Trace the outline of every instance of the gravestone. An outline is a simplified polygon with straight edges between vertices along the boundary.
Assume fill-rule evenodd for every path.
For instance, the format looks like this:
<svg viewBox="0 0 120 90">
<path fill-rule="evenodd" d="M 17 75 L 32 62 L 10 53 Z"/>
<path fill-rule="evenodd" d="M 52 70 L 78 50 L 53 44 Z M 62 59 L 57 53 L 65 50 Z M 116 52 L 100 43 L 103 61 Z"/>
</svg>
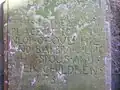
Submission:
<svg viewBox="0 0 120 90">
<path fill-rule="evenodd" d="M 100 2 L 99 3 L 93 0 L 30 0 L 18 8 L 14 8 L 9 12 L 8 27 L 10 40 L 9 47 L 9 53 L 8 57 L 9 63 L 9 82 L 10 80 L 9 90 L 105 90 L 104 59 L 105 54 L 106 50 L 106 42 L 105 44 L 106 38 L 105 33 L 103 27 L 103 13 Z"/>
</svg>

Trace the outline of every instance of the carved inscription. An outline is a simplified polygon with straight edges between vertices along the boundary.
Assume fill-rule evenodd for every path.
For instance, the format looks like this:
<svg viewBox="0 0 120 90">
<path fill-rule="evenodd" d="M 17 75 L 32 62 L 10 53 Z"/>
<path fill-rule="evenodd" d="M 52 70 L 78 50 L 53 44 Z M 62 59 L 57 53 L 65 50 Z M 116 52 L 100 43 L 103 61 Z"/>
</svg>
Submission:
<svg viewBox="0 0 120 90">
<path fill-rule="evenodd" d="M 54 7 L 54 10 L 53 12 L 53 6 L 49 7 L 50 3 L 54 6 L 54 4 L 51 0 L 48 4 L 46 3 L 44 7 L 44 9 L 39 7 L 41 6 L 36 4 L 30 5 L 29 3 L 29 9 L 25 7 L 24 7 L 19 10 L 15 10 L 15 14 L 9 16 L 13 19 L 8 23 L 9 25 L 10 32 L 8 33 L 11 35 L 11 39 L 12 49 L 14 49 L 14 53 L 11 53 L 11 49 L 9 50 L 10 58 L 12 58 L 11 62 L 18 66 L 12 66 L 15 67 L 20 66 L 21 69 L 17 69 L 19 72 L 20 70 L 19 75 L 21 75 L 21 81 L 19 82 L 25 83 L 26 78 L 29 82 L 30 80 L 29 85 L 34 85 L 34 81 L 36 81 L 38 85 L 39 84 L 48 83 L 48 82 L 55 85 L 59 83 L 65 84 L 66 83 L 70 80 L 70 78 L 78 75 L 80 76 L 85 75 L 85 77 L 89 76 L 93 76 L 97 77 L 101 74 L 103 75 L 104 68 L 103 67 L 104 48 L 103 39 L 104 37 L 101 38 L 100 35 L 104 35 L 100 28 L 94 26 L 100 22 L 91 20 L 92 15 L 89 20 L 89 16 L 83 18 L 84 14 L 83 16 L 78 16 L 81 12 L 79 14 L 78 9 L 80 7 L 76 7 L 75 11 L 74 10 L 75 7 L 69 6 L 70 11 L 63 11 L 68 9 L 59 9 L 58 7 Z M 33 81 L 28 79 L 29 78 L 33 78 L 33 76 L 35 76 L 33 80 Z M 21 86 L 22 90 L 26 88 Z M 24 10 L 27 10 L 25 14 Z M 84 19 L 86 19 L 86 22 L 84 22 Z M 20 83 L 19 87 L 22 84 Z M 69 2 L 72 3 L 74 2 Z M 44 11 L 41 10 L 46 10 Z M 86 24 L 83 23 L 88 23 Z M 57 90 L 59 89 L 54 89 Z"/>
</svg>

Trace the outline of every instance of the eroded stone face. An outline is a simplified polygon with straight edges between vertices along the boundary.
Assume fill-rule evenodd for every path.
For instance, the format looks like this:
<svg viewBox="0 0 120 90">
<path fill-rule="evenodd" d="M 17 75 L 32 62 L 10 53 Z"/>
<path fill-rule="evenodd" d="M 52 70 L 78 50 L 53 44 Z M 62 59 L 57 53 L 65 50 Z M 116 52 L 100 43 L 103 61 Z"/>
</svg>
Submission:
<svg viewBox="0 0 120 90">
<path fill-rule="evenodd" d="M 9 80 L 10 78 L 10 90 L 48 90 L 48 88 L 52 90 L 81 90 L 79 89 L 86 90 L 105 90 L 104 64 L 105 48 L 105 33 L 103 29 L 101 22 L 103 22 L 101 14 L 102 12 L 101 7 L 100 9 L 99 4 L 92 0 L 86 1 L 88 0 L 81 0 L 83 1 L 75 0 L 64 0 L 66 1 L 60 0 L 46 0 L 42 2 L 36 1 L 32 2 L 27 3 L 23 6 L 19 8 L 14 8 L 12 12 L 9 12 L 10 19 L 8 23 L 9 33 L 11 42 L 11 46 L 14 50 L 14 54 L 11 49 L 9 52 L 9 63 L 11 66 Z"/>
</svg>

